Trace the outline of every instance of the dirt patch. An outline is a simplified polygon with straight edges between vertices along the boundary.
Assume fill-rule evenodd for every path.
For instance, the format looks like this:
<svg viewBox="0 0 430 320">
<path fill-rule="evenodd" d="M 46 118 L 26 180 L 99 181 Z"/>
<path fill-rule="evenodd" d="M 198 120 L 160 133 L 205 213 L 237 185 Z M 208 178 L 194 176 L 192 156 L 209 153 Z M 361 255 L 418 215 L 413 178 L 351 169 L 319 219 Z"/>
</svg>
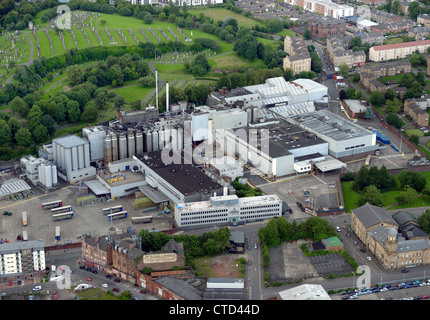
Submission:
<svg viewBox="0 0 430 320">
<path fill-rule="evenodd" d="M 241 278 L 242 276 L 239 270 L 239 265 L 237 260 L 244 256 L 243 254 L 237 255 L 239 254 L 231 254 L 227 255 L 223 255 L 217 256 L 211 258 L 211 266 L 214 277 L 219 278 Z"/>
</svg>

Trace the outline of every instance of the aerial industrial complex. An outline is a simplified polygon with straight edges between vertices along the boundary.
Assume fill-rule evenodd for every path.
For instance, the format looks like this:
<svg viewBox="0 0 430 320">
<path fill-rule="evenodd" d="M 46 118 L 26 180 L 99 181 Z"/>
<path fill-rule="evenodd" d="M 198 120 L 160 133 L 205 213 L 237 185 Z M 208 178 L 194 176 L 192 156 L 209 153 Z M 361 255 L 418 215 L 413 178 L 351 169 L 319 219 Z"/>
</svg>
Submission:
<svg viewBox="0 0 430 320">
<path fill-rule="evenodd" d="M 125 86 L 139 86 L 147 96 L 132 101 L 116 92 L 123 87 L 112 80 L 100 80 L 105 61 L 97 61 L 97 69 L 85 69 L 80 86 L 68 84 L 63 93 L 89 89 L 100 94 L 94 107 L 103 120 L 93 121 L 80 104 L 80 126 L 70 128 L 51 114 L 31 124 L 41 137 L 52 118 L 52 130 L 38 145 L 25 145 L 25 134 L 9 140 L 17 144 L 13 149 L 5 142 L 0 150 L 17 151 L 18 158 L 4 165 L 0 163 L 0 299 L 16 289 L 19 299 L 47 298 L 59 277 L 73 280 L 62 299 L 78 299 L 78 292 L 93 287 L 123 297 L 119 291 L 130 291 L 135 301 L 139 297 L 164 300 L 331 300 L 331 299 L 357 299 L 361 295 L 385 293 L 372 298 L 391 299 L 390 291 L 411 288 L 417 300 L 430 298 L 430 239 L 422 216 L 427 220 L 429 203 L 430 20 L 427 13 L 417 17 L 407 11 L 414 6 L 403 1 L 388 8 L 383 0 L 370 1 L 357 8 L 356 3 L 329 0 L 241 1 L 223 4 L 223 0 L 180 0 L 175 6 L 170 0 L 79 4 L 81 12 L 92 11 L 73 17 L 88 22 L 100 17 L 112 46 L 115 44 L 105 24 L 111 8 L 120 15 L 159 28 L 147 28 L 157 42 L 153 47 L 138 40 L 131 28 L 127 31 L 136 40 L 127 44 L 120 27 L 116 32 L 133 53 L 109 55 L 112 60 L 129 59 L 137 64 L 122 70 L 130 74 Z M 21 97 L 27 86 L 1 85 L 2 102 L 12 87 L 21 96 L 3 105 L 10 105 L 11 117 L 19 114 L 23 124 L 1 117 L 0 133 L 27 132 L 24 103 L 33 114 L 50 106 Z M 240 54 L 238 34 L 256 42 L 256 59 Z M 189 61 L 199 54 L 203 62 L 208 61 L 207 78 L 196 75 Z M 166 82 L 157 77 L 163 66 L 181 64 Z M 157 23 L 176 26 L 177 30 L 165 27 L 178 42 L 162 42 L 158 32 L 169 40 Z M 233 18 L 206 15 L 210 10 L 230 11 Z M 64 34 L 71 37 L 78 48 L 74 31 L 64 32 L 56 29 L 66 50 Z M 75 70 L 67 68 L 67 75 L 51 86 L 70 82 Z M 240 66 L 225 71 L 221 62 L 240 61 Z M 193 85 L 172 80 L 177 74 L 193 79 Z M 3 40 L 13 35 L 0 18 Z M 179 45 L 179 34 L 183 35 L 186 52 L 169 46 Z M 193 100 L 190 96 L 201 83 L 204 93 Z M 217 51 L 209 47 L 221 43 L 232 52 Z M 64 77 L 54 68 L 44 78 Z M 74 102 L 64 108 L 68 118 L 72 117 Z M 0 63 L 9 49 L 0 44 Z M 24 79 L 25 62 L 16 76 Z M 40 59 L 40 44 L 31 24 Z M 245 30 L 241 18 L 254 25 Z M 151 42 L 141 27 L 139 35 Z M 218 270 L 207 274 L 197 268 Z M 210 38 L 193 41 L 210 33 Z"/>
</svg>

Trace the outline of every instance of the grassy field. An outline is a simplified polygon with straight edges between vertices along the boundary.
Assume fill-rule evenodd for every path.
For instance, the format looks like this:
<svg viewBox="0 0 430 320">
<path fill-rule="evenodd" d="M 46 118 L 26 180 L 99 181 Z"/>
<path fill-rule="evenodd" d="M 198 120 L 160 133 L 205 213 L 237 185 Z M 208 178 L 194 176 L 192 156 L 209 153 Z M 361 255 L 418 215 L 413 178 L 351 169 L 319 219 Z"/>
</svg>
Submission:
<svg viewBox="0 0 430 320">
<path fill-rule="evenodd" d="M 201 13 L 215 20 L 220 21 L 224 21 L 228 17 L 236 19 L 239 25 L 251 28 L 256 25 L 263 26 L 262 23 L 251 18 L 245 17 L 244 15 L 238 14 L 226 9 L 220 8 L 209 8 L 211 9 L 205 8 L 200 9 L 198 8 L 194 8 L 188 11 L 189 13 L 197 16 Z"/>
<path fill-rule="evenodd" d="M 392 206 L 397 203 L 396 197 L 402 194 L 404 191 L 399 189 L 399 187 L 394 190 L 385 192 L 382 192 L 382 200 L 384 207 L 393 206 L 389 208 L 393 210 L 398 209 L 402 209 L 416 207 L 426 206 L 430 206 L 430 197 L 426 196 L 419 196 L 413 202 Z M 360 195 L 352 189 L 353 184 L 352 180 L 347 182 L 342 182 L 342 189 L 345 206 L 345 212 L 350 213 L 354 209 L 358 207 L 358 202 Z M 423 172 L 419 174 L 424 176 L 429 184 L 430 182 L 430 172 Z"/>
<path fill-rule="evenodd" d="M 143 87 L 139 85 L 135 84 L 137 85 L 130 85 L 117 88 L 111 90 L 124 97 L 126 102 L 131 102 L 137 100 L 142 100 L 155 88 L 149 87 Z"/>
</svg>

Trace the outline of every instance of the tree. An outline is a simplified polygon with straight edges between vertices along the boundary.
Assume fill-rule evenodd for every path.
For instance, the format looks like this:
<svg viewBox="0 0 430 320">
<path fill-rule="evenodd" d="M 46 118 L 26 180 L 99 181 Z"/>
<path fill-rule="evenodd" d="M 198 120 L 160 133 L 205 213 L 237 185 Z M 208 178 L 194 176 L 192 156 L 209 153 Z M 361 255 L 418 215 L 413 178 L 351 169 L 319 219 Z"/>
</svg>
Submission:
<svg viewBox="0 0 430 320">
<path fill-rule="evenodd" d="M 317 72 L 315 73 L 320 73 L 322 70 L 322 62 L 317 53 L 313 52 L 310 53 L 311 59 L 311 67 L 312 71 Z"/>
<path fill-rule="evenodd" d="M 406 186 L 405 190 L 402 195 L 403 195 L 404 199 L 405 202 L 409 204 L 411 202 L 418 196 L 418 192 L 414 189 L 408 186 Z"/>
<path fill-rule="evenodd" d="M 307 40 L 311 39 L 311 33 L 309 29 L 306 29 L 303 36 L 304 36 L 304 39 Z"/>
<path fill-rule="evenodd" d="M 360 80 L 360 73 L 357 72 L 353 74 L 352 80 L 354 83 L 358 83 Z"/>
<path fill-rule="evenodd" d="M 409 137 L 409 141 L 410 141 L 416 145 L 420 144 L 419 143 L 419 139 L 418 135 L 413 134 Z"/>
<path fill-rule="evenodd" d="M 402 121 L 401 120 L 398 116 L 398 115 L 392 112 L 386 116 L 386 120 L 388 124 L 392 125 L 398 129 L 400 129 L 402 125 Z"/>
<path fill-rule="evenodd" d="M 430 210 L 426 210 L 424 214 L 420 215 L 417 219 L 418 222 L 420 226 L 426 233 L 430 234 Z"/>
<path fill-rule="evenodd" d="M 349 74 L 349 67 L 345 64 L 341 64 L 339 67 L 339 74 L 340 74 L 345 78 L 347 78 Z"/>
<path fill-rule="evenodd" d="M 18 146 L 28 147 L 29 146 L 33 143 L 31 132 L 28 130 L 29 129 L 24 127 L 19 129 L 15 135 L 15 140 Z"/>
<path fill-rule="evenodd" d="M 400 186 L 406 188 L 406 186 L 408 186 L 414 189 L 418 192 L 420 192 L 425 188 L 426 184 L 426 178 L 422 175 L 416 172 L 403 170 L 398 177 L 398 180 L 400 184 Z"/>
<path fill-rule="evenodd" d="M 366 109 L 364 117 L 366 119 L 372 119 L 376 116 L 375 115 L 371 107 L 369 106 L 367 106 Z"/>
<path fill-rule="evenodd" d="M 113 100 L 114 106 L 118 109 L 120 109 L 125 103 L 125 98 L 121 95 L 117 94 Z"/>
<path fill-rule="evenodd" d="M 38 125 L 33 131 L 33 137 L 35 142 L 37 143 L 41 143 L 47 140 L 48 138 L 48 129 L 42 125 Z"/>
<path fill-rule="evenodd" d="M 12 100 L 10 105 L 12 110 L 15 115 L 19 115 L 21 117 L 26 117 L 30 109 L 28 105 L 21 97 L 17 96 Z"/>
<path fill-rule="evenodd" d="M 373 205 L 382 207 L 383 205 L 381 192 L 376 186 L 372 185 L 370 185 L 364 189 L 364 191 L 360 196 L 358 201 L 358 205 L 361 206 L 366 204 L 367 203 Z"/>
<path fill-rule="evenodd" d="M 74 86 L 82 83 L 84 79 L 84 75 L 82 70 L 80 66 L 78 65 L 73 65 L 67 68 L 67 70 L 68 79 L 69 79 L 71 85 Z"/>
<path fill-rule="evenodd" d="M 78 121 L 80 119 L 80 115 L 81 113 L 79 104 L 77 101 L 69 100 L 66 105 L 66 109 L 68 118 L 70 122 L 74 123 Z"/>
<path fill-rule="evenodd" d="M 98 110 L 94 102 L 91 103 L 91 102 L 86 105 L 82 114 L 81 113 L 81 118 L 80 118 L 82 122 L 91 123 L 97 120 L 98 114 Z"/>
<path fill-rule="evenodd" d="M 373 91 L 370 97 L 370 101 L 372 105 L 382 106 L 385 102 L 385 98 L 384 94 L 379 91 L 375 90 L 377 91 Z"/>
<path fill-rule="evenodd" d="M 152 24 L 153 20 L 153 18 L 152 14 L 148 12 L 148 14 L 147 12 L 143 18 L 144 23 L 147 24 Z"/>
</svg>

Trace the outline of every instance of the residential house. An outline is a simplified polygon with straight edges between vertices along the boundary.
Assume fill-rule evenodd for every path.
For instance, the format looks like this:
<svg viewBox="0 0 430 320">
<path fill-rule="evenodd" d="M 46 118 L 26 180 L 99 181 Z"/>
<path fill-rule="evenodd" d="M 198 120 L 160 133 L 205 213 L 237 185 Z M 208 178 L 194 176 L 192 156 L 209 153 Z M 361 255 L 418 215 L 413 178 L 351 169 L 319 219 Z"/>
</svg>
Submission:
<svg viewBox="0 0 430 320">
<path fill-rule="evenodd" d="M 341 19 L 325 18 L 316 17 L 309 20 L 307 27 L 311 33 L 311 37 L 316 38 L 322 39 L 326 38 L 331 35 L 344 35 L 346 31 L 346 24 L 345 20 Z"/>
</svg>

